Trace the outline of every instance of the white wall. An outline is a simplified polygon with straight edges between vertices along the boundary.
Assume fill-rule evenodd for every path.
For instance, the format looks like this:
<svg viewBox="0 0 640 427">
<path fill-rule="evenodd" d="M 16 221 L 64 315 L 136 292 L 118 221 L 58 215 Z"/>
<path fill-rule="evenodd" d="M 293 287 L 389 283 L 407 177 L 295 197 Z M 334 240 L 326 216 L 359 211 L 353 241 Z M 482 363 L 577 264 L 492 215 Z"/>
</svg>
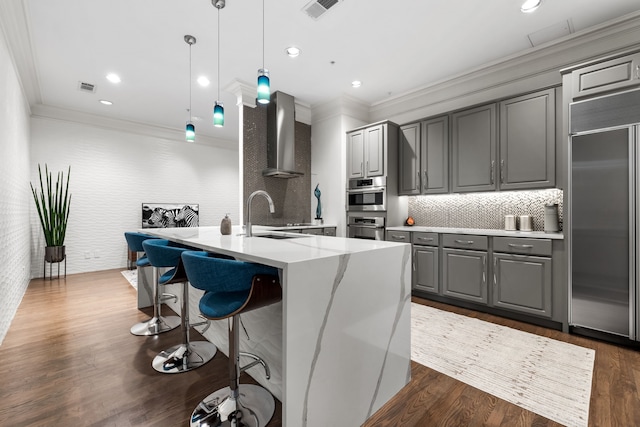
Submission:
<svg viewBox="0 0 640 427">
<path fill-rule="evenodd" d="M 50 170 L 59 171 L 71 166 L 70 190 L 72 197 L 67 235 L 65 242 L 68 266 L 67 274 L 125 267 L 127 263 L 127 249 L 123 232 L 141 228 L 141 203 L 198 203 L 200 208 L 200 225 L 219 225 L 225 213 L 229 213 L 234 223 L 238 224 L 238 150 L 235 144 L 227 149 L 199 143 L 189 144 L 180 139 L 178 131 L 174 140 L 88 124 L 42 117 L 32 117 L 31 180 L 37 180 L 37 165 L 47 163 Z M 31 273 L 33 277 L 41 277 L 43 273 L 44 239 L 34 208 L 32 212 L 32 258 Z"/>
<path fill-rule="evenodd" d="M 0 154 L 0 213 L 0 259 L 2 263 L 2 273 L 0 277 L 0 345 L 3 340 L 28 285 L 30 260 L 29 243 L 30 238 L 29 209 L 31 197 L 29 186 L 29 142 L 30 138 L 29 127 L 29 106 L 22 90 L 19 78 L 15 70 L 14 61 L 7 46 L 5 35 L 0 26 Z"/>
</svg>

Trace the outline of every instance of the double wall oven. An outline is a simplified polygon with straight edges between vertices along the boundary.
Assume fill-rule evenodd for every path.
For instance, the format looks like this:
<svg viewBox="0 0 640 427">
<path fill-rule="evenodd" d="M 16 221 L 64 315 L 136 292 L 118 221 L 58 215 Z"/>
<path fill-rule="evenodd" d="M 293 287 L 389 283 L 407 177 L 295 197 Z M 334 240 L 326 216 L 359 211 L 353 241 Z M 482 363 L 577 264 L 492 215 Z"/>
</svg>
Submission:
<svg viewBox="0 0 640 427">
<path fill-rule="evenodd" d="M 346 194 L 347 214 L 347 221 L 348 237 L 375 240 L 384 240 L 385 227 L 386 223 L 387 199 L 386 177 L 374 177 L 370 178 L 353 179 L 348 182 L 348 186 Z"/>
</svg>

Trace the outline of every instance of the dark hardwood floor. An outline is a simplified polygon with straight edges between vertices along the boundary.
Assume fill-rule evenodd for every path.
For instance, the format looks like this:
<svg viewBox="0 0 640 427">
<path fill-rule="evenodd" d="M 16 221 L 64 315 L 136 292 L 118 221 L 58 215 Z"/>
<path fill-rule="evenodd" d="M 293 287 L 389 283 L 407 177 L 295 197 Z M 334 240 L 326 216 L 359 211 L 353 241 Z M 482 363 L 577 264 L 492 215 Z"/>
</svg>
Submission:
<svg viewBox="0 0 640 427">
<path fill-rule="evenodd" d="M 136 309 L 135 291 L 116 269 L 100 272 L 69 275 L 66 279 L 47 281 L 37 279 L 32 281 L 0 350 L 0 426 L 187 426 L 190 413 L 202 398 L 217 389 L 227 385 L 227 358 L 220 352 L 204 367 L 187 373 L 163 376 L 153 370 L 150 362 L 156 353 L 180 341 L 178 329 L 154 338 L 135 337 L 129 333 L 130 326 L 147 318 L 149 314 Z M 396 397 L 367 421 L 366 426 L 554 426 L 558 424 L 418 364 L 412 362 L 412 380 Z M 472 311 L 414 298 L 416 302 L 595 349 L 596 355 L 589 421 L 589 426 L 640 426 L 640 353 L 634 350 Z M 281 425 L 281 406 L 279 402 L 269 427 Z M 242 382 L 253 382 L 250 377 L 243 375 Z M 199 339 L 197 332 L 193 332 L 192 339 Z"/>
</svg>

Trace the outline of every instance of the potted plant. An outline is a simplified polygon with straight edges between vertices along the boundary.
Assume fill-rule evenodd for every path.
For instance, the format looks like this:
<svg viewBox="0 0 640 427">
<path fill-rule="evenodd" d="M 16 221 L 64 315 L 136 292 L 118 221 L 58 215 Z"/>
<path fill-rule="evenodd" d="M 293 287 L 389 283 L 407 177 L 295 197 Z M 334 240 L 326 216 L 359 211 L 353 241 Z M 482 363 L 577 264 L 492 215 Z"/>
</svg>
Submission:
<svg viewBox="0 0 640 427">
<path fill-rule="evenodd" d="M 70 165 L 67 174 L 66 186 L 63 171 L 58 172 L 55 188 L 53 184 L 52 173 L 48 171 L 47 165 L 45 163 L 46 187 L 43 183 L 43 179 L 40 166 L 38 163 L 38 169 L 40 181 L 40 187 L 39 191 L 31 184 L 31 188 L 46 242 L 45 255 L 46 262 L 61 262 L 65 257 L 65 248 L 64 243 L 69 213 L 69 208 L 71 196 L 68 191 L 70 172 Z"/>
</svg>

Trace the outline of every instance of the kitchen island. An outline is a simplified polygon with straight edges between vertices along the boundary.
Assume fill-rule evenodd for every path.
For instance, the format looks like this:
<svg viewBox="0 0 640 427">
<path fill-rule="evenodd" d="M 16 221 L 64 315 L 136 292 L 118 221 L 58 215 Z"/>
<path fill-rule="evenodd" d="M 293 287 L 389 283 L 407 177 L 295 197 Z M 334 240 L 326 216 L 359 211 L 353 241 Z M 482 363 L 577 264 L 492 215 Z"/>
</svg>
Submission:
<svg viewBox="0 0 640 427">
<path fill-rule="evenodd" d="M 235 226 L 231 235 L 222 236 L 218 227 L 146 229 L 142 232 L 204 250 L 229 255 L 238 259 L 273 266 L 279 269 L 283 294 L 282 302 L 241 315 L 246 332 L 241 331 L 240 350 L 259 354 L 271 367 L 271 379 L 267 380 L 260 366 L 246 371 L 283 403 L 283 426 L 359 426 L 410 381 L 410 299 L 411 295 L 410 244 L 275 232 L 261 227 L 253 227 L 253 237 L 245 237 L 241 227 Z M 225 321 L 216 321 L 203 335 L 228 355 L 227 326 Z M 190 288 L 190 317 L 195 318 L 202 291 Z M 171 307 L 179 313 L 178 305 L 171 302 Z"/>
</svg>

